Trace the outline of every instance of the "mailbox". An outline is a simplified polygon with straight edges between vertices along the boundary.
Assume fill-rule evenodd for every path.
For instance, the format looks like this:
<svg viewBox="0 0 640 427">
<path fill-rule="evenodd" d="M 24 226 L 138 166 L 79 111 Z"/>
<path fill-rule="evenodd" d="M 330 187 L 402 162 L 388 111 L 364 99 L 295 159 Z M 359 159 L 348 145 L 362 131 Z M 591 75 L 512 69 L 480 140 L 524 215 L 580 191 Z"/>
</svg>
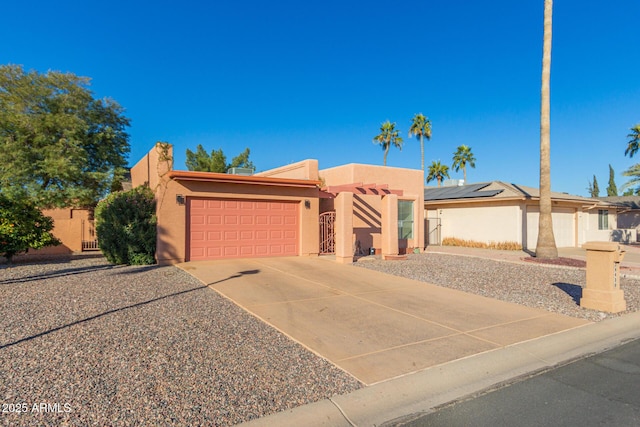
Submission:
<svg viewBox="0 0 640 427">
<path fill-rule="evenodd" d="M 618 243 L 612 242 L 588 242 L 583 245 L 587 252 L 586 283 L 580 302 L 582 307 L 603 311 L 615 313 L 626 310 L 626 302 L 624 298 L 624 293 L 620 288 L 620 264 L 624 257 L 624 251 Z"/>
</svg>

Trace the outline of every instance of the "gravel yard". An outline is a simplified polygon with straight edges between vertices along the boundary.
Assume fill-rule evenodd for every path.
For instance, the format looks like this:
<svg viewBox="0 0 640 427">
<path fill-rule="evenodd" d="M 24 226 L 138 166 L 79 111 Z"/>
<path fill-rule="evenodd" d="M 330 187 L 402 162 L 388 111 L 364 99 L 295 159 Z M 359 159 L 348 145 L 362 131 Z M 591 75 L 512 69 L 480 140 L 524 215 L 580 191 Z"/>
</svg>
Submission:
<svg viewBox="0 0 640 427">
<path fill-rule="evenodd" d="M 0 265 L 0 402 L 0 425 L 14 426 L 71 425 L 75 426 L 192 425 L 230 425 L 358 389 L 363 386 L 353 378 L 255 318 L 176 267 L 136 267 L 110 266 L 102 257 L 15 264 L 11 267 Z"/>
<path fill-rule="evenodd" d="M 110 266 L 102 257 L 95 257 L 0 265 L 0 405 L 0 425 L 14 426 L 159 425 L 231 425 L 361 388 L 362 384 L 247 313 L 179 269 L 155 266 L 139 267 Z M 584 269 L 496 261 L 472 257 L 430 253 L 410 255 L 407 261 L 360 260 L 356 265 L 506 301 L 595 321 L 616 315 L 583 309 L 577 305 L 585 279 Z M 630 312 L 640 309 L 640 280 L 624 277 L 621 282 Z"/>
<path fill-rule="evenodd" d="M 562 267 L 541 264 L 504 262 L 475 257 L 432 253 L 410 254 L 406 261 L 384 261 L 372 258 L 362 259 L 354 265 L 387 273 L 484 296 L 593 321 L 598 321 L 619 315 L 584 309 L 578 305 L 586 279 L 585 270 L 580 268 Z M 627 313 L 640 310 L 640 280 L 622 277 L 621 285 L 627 304 Z"/>
</svg>

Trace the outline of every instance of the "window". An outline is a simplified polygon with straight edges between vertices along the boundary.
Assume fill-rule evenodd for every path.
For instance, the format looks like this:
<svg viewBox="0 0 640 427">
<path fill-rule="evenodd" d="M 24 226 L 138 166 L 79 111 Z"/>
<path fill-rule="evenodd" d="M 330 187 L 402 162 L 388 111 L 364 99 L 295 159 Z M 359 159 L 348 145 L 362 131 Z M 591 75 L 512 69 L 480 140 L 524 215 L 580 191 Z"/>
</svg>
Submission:
<svg viewBox="0 0 640 427">
<path fill-rule="evenodd" d="M 413 239 L 413 225 L 414 221 L 413 212 L 413 202 L 400 200 L 398 203 L 398 239 Z"/>
<path fill-rule="evenodd" d="M 608 218 L 608 210 L 604 210 L 600 209 L 602 210 L 598 210 L 598 229 L 601 230 L 607 230 L 609 229 Z"/>
</svg>

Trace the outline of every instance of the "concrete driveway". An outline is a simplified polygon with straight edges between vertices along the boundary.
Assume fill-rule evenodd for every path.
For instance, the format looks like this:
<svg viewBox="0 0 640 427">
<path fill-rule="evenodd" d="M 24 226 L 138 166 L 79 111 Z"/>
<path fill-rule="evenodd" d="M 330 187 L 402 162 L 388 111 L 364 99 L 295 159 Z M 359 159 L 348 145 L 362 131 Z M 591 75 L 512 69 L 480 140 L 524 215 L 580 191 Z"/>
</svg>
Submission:
<svg viewBox="0 0 640 427">
<path fill-rule="evenodd" d="M 368 385 L 428 368 L 443 363 L 584 325 L 587 321 L 470 294 L 318 258 L 290 257 L 189 262 L 177 265 L 251 313 Z"/>
</svg>

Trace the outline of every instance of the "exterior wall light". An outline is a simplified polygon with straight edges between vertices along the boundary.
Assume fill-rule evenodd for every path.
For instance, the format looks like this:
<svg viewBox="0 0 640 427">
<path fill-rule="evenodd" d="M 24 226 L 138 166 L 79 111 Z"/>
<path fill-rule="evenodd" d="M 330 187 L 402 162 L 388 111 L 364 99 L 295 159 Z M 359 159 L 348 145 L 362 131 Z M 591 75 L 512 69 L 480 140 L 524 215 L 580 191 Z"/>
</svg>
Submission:
<svg viewBox="0 0 640 427">
<path fill-rule="evenodd" d="M 181 206 L 185 204 L 185 197 L 182 195 L 176 195 L 176 203 Z"/>
<path fill-rule="evenodd" d="M 310 199 L 309 201 L 308 199 L 304 201 L 304 205 L 306 209 L 310 209 L 311 207 Z"/>
</svg>

